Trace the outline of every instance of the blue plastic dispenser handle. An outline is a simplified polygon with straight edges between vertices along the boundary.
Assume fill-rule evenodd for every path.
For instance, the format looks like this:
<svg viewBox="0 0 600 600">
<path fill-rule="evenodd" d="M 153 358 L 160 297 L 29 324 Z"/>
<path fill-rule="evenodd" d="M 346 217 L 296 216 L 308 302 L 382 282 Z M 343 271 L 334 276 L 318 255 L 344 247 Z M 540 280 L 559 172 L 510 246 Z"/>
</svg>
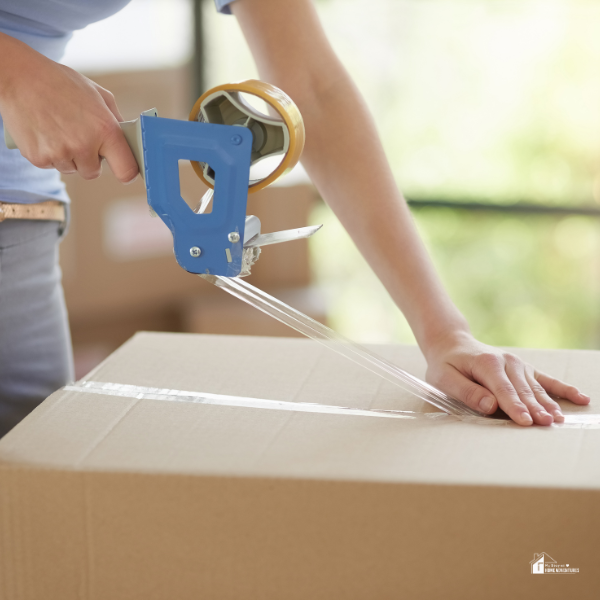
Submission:
<svg viewBox="0 0 600 600">
<path fill-rule="evenodd" d="M 236 277 L 241 271 L 252 140 L 252 133 L 247 128 L 143 116 L 141 122 L 148 203 L 173 233 L 175 257 L 180 266 L 191 273 L 220 275 L 230 277 Z M 195 214 L 181 197 L 178 162 L 181 158 L 208 163 L 215 173 L 215 187 L 212 212 L 207 214 Z"/>
</svg>

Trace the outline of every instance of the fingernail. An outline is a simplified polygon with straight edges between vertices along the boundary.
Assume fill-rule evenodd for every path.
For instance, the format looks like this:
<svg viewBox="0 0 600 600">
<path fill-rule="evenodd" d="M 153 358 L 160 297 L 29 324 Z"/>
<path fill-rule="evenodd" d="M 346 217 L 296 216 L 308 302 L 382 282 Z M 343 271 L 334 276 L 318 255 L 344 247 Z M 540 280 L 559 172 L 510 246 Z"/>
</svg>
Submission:
<svg viewBox="0 0 600 600">
<path fill-rule="evenodd" d="M 553 414 L 555 422 L 564 422 L 564 416 L 561 411 L 557 410 L 556 409 Z"/>
<path fill-rule="evenodd" d="M 491 412 L 492 409 L 494 405 L 494 399 L 490 397 L 485 397 L 479 402 L 479 407 L 482 412 L 487 413 Z"/>
<path fill-rule="evenodd" d="M 586 395 L 582 393 L 579 393 L 580 397 L 584 399 L 589 401 L 590 400 L 591 400 L 590 396 Z"/>
<path fill-rule="evenodd" d="M 127 182 L 124 182 L 124 185 L 129 185 L 133 183 L 138 179 L 138 175 L 137 174 L 134 178 Z"/>
<path fill-rule="evenodd" d="M 523 425 L 531 425 L 533 422 L 531 415 L 527 412 L 523 412 L 520 416 L 520 420 Z"/>
</svg>

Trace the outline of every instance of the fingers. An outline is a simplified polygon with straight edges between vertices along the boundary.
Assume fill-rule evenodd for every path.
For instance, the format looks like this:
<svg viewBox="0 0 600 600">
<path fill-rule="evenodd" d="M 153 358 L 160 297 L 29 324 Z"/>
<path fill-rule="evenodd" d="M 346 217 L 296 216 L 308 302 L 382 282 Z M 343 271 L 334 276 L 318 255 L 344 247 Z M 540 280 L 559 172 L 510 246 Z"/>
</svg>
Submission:
<svg viewBox="0 0 600 600">
<path fill-rule="evenodd" d="M 498 404 L 496 400 L 493 396 L 487 389 L 467 378 L 451 365 L 446 365 L 440 376 L 436 377 L 432 383 L 439 388 L 453 397 L 459 399 L 473 409 L 486 414 L 491 414 L 497 410 Z"/>
<path fill-rule="evenodd" d="M 500 408 L 514 421 L 518 424 L 524 426 L 528 426 L 533 424 L 533 420 L 526 404 L 522 400 L 510 379 L 505 369 L 505 361 L 499 356 L 492 353 L 480 355 L 474 366 L 473 371 L 473 375 L 475 379 L 487 387 L 495 397 Z M 529 395 L 533 397 L 533 393 L 529 389 Z M 526 394 L 525 386 L 522 387 Z"/>
<path fill-rule="evenodd" d="M 540 425 L 550 425 L 554 420 L 553 415 L 545 409 L 545 405 L 555 404 L 547 395 L 544 389 L 535 380 L 529 381 L 526 375 L 524 363 L 517 358 L 511 355 L 507 355 L 505 359 L 506 363 L 505 369 L 507 377 L 518 395 L 519 401 L 519 411 L 521 404 L 525 406 L 532 421 Z M 553 411 L 559 411 L 557 404 Z"/>
<path fill-rule="evenodd" d="M 102 126 L 97 125 L 95 135 L 100 144 L 99 150 L 94 151 L 94 147 L 79 140 L 72 140 L 69 147 L 60 151 L 59 155 L 66 156 L 72 155 L 72 159 L 64 158 L 56 160 L 51 164 L 62 173 L 72 173 L 76 171 L 83 179 L 90 180 L 98 178 L 102 172 L 102 158 L 105 157 L 116 177 L 125 184 L 134 180 L 138 172 L 138 167 L 131 150 L 117 122 L 111 117 L 109 121 Z"/>
<path fill-rule="evenodd" d="M 53 163 L 53 167 L 60 172 L 64 174 L 71 174 L 77 172 L 77 167 L 73 160 L 60 160 L 62 161 L 57 161 Z"/>
<path fill-rule="evenodd" d="M 64 174 L 72 174 L 77 172 L 83 179 L 90 180 L 99 177 L 102 171 L 101 164 L 101 160 L 100 156 L 88 153 L 78 152 L 74 150 L 71 151 L 75 158 L 57 158 L 51 163 L 45 164 L 49 159 L 43 162 L 39 160 L 37 166 L 40 168 L 54 168 Z M 65 151 L 61 151 L 62 156 L 68 155 Z"/>
<path fill-rule="evenodd" d="M 534 423 L 545 426 L 550 425 L 555 421 L 555 414 L 557 421 L 564 420 L 558 406 L 547 394 L 543 387 L 537 382 L 533 376 L 528 377 L 526 373 L 526 365 L 516 356 L 509 354 L 505 354 L 501 357 L 492 355 L 488 358 L 485 373 L 480 371 L 476 375 L 477 379 L 483 383 L 490 389 L 497 399 L 500 407 L 513 421 L 522 426 L 529 426 Z"/>
<path fill-rule="evenodd" d="M 76 166 L 78 173 L 83 179 L 90 180 L 98 178 L 102 172 L 102 167 L 101 158 L 98 154 L 94 155 L 90 154 L 80 154 L 73 162 Z"/>
<path fill-rule="evenodd" d="M 507 415 L 516 423 L 523 426 L 528 426 L 533 424 L 533 420 L 526 404 L 522 402 L 517 392 L 507 376 L 503 374 L 490 386 L 491 390 L 498 399 L 498 404 Z"/>
<path fill-rule="evenodd" d="M 115 127 L 105 136 L 104 141 L 99 151 L 100 156 L 104 157 L 115 176 L 123 183 L 130 183 L 136 178 L 139 172 L 138 165 L 128 144 L 118 124 L 115 121 Z"/>
<path fill-rule="evenodd" d="M 590 400 L 590 397 L 582 393 L 575 387 L 542 373 L 536 372 L 536 379 L 543 388 L 549 393 L 568 400 L 576 404 L 583 405 L 589 404 Z"/>
<path fill-rule="evenodd" d="M 528 365 L 525 365 L 525 377 L 537 400 L 552 417 L 555 423 L 564 423 L 565 418 L 559 405 L 548 394 L 548 393 L 536 378 L 534 369 Z"/>
<path fill-rule="evenodd" d="M 33 164 L 39 168 L 47 169 L 54 168 L 63 174 L 72 174 L 77 172 L 83 179 L 90 180 L 98 178 L 102 173 L 101 157 L 97 155 L 79 155 L 78 158 L 70 159 L 55 159 L 52 163 L 37 161 Z"/>
<path fill-rule="evenodd" d="M 499 405 L 513 421 L 525 427 L 532 424 L 549 425 L 555 422 L 564 422 L 564 416 L 558 404 L 548 394 L 561 396 L 579 404 L 587 404 L 591 400 L 574 387 L 543 374 L 538 374 L 528 365 L 515 355 L 504 353 L 501 357 L 493 354 L 480 357 L 478 365 L 473 371 L 474 378 L 487 387 L 495 396 Z"/>
<path fill-rule="evenodd" d="M 135 180 L 139 172 L 137 163 L 123 133 L 116 122 L 108 124 L 98 152 L 100 161 L 104 157 L 115 176 L 123 183 L 130 183 Z M 94 83 L 96 89 L 115 118 L 118 123 L 124 120 L 118 108 L 113 93 Z"/>
<path fill-rule="evenodd" d="M 552 415 L 554 422 L 564 422 L 564 416 L 559 405 L 550 397 L 545 389 L 536 379 L 534 370 L 529 365 L 525 365 L 524 373 L 527 383 L 533 392 L 537 401 L 541 407 L 543 407 L 548 414 Z"/>
</svg>

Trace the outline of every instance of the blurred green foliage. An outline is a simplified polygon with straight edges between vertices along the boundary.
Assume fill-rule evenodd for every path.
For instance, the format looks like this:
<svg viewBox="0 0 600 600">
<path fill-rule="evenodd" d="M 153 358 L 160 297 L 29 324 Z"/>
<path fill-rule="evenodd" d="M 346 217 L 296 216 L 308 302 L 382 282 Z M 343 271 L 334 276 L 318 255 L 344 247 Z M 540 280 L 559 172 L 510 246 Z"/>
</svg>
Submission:
<svg viewBox="0 0 600 600">
<path fill-rule="evenodd" d="M 452 297 L 468 319 L 474 333 L 481 340 L 494 345 L 539 347 L 596 348 L 600 346 L 600 224 L 595 218 L 576 216 L 564 217 L 476 212 L 444 208 L 418 208 L 413 211 L 416 223 Z M 410 328 L 337 220 L 326 206 L 322 205 L 313 214 L 313 222 L 325 222 L 325 229 L 312 241 L 313 261 L 318 279 L 329 292 L 332 325 L 352 338 L 373 342 L 399 341 L 414 342 Z"/>
<path fill-rule="evenodd" d="M 572 216 L 560 218 L 535 215 L 530 216 L 467 212 L 448 209 L 417 209 L 416 220 L 453 298 L 468 317 L 472 328 L 480 338 L 492 344 L 543 347 L 594 347 L 598 346 L 600 296 L 598 283 L 600 279 L 600 240 L 598 222 L 588 217 Z"/>
<path fill-rule="evenodd" d="M 424 196 L 485 199 L 507 204 L 522 200 L 559 204 L 567 202 L 583 204 L 592 202 L 594 186 L 600 186 L 600 34 L 600 3 L 595 0 L 328 0 L 321 4 L 321 15 L 332 42 L 372 108 L 395 175 L 409 197 Z"/>
</svg>

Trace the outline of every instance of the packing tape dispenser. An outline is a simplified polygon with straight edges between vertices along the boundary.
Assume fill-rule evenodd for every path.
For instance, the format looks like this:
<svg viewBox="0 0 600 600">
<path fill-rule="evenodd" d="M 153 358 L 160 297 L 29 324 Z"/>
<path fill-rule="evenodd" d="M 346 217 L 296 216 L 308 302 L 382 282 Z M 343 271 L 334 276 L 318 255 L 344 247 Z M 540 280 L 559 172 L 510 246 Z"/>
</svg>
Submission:
<svg viewBox="0 0 600 600">
<path fill-rule="evenodd" d="M 255 79 L 211 88 L 200 97 L 191 110 L 188 121 L 160 118 L 155 108 L 144 112 L 137 119 L 119 124 L 135 157 L 146 186 L 148 202 L 151 208 L 169 228 L 173 235 L 175 256 L 180 266 L 191 273 L 234 277 L 248 275 L 251 267 L 258 258 L 262 246 L 309 237 L 321 227 L 315 226 L 262 234 L 260 220 L 255 216 L 246 214 L 248 195 L 266 187 L 298 162 L 304 145 L 305 135 L 301 114 L 289 96 L 273 85 Z M 181 196 L 179 181 L 179 159 L 189 159 L 195 172 L 209 188 L 196 209 L 192 211 Z M 18 149 L 5 127 L 4 135 L 8 149 Z M 268 108 L 266 113 L 257 108 L 254 99 L 262 101 Z M 210 213 L 204 213 L 212 198 L 214 207 Z"/>
</svg>

